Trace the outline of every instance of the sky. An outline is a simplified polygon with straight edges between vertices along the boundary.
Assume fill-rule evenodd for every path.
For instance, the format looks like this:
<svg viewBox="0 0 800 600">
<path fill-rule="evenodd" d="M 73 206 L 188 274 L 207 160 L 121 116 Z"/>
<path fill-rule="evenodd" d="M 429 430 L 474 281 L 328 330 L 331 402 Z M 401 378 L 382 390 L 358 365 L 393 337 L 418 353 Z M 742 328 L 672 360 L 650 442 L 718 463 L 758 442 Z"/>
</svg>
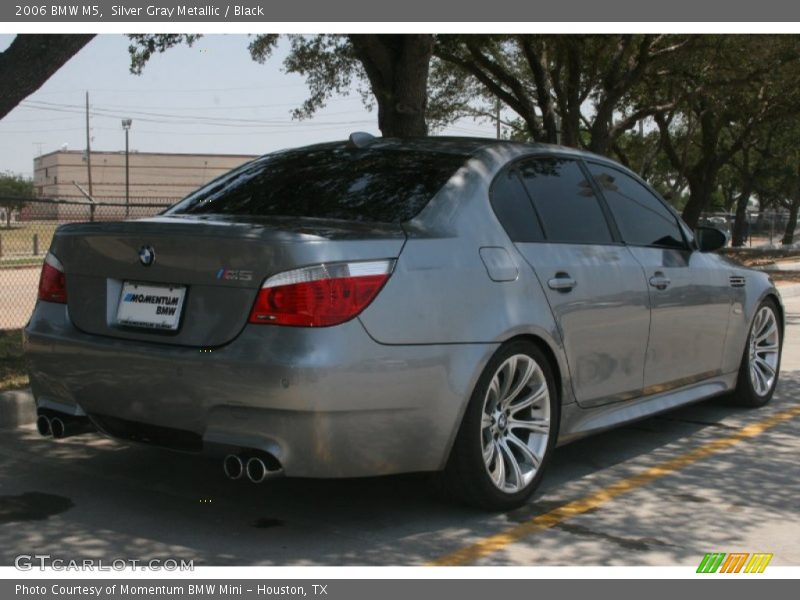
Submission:
<svg viewBox="0 0 800 600">
<path fill-rule="evenodd" d="M 308 93 L 302 76 L 282 72 L 282 63 L 289 46 L 283 38 L 273 56 L 264 66 L 252 60 L 247 50 L 249 36 L 216 34 L 204 36 L 191 47 L 179 46 L 152 57 L 140 76 L 129 74 L 128 37 L 115 34 L 97 36 L 42 86 L 0 121 L 0 170 L 32 176 L 34 157 L 66 146 L 71 150 L 86 149 L 84 103 L 87 90 L 90 98 L 90 130 L 92 150 L 121 151 L 125 148 L 121 119 L 131 118 L 130 151 L 260 154 L 284 148 L 346 138 L 352 131 L 365 131 L 379 135 L 376 113 L 365 108 L 358 93 L 334 98 L 310 120 L 292 120 L 291 110 L 300 105 Z M 436 134 L 494 136 L 494 124 L 464 120 Z M 10 44 L 14 35 L 0 35 L 0 52 Z"/>
</svg>

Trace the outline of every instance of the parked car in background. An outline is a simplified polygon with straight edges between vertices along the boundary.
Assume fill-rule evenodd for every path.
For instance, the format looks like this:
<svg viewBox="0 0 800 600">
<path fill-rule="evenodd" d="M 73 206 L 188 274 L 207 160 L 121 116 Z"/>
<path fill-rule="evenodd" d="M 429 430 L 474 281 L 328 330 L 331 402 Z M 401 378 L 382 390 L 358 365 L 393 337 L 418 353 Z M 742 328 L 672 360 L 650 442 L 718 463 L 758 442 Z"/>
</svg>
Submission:
<svg viewBox="0 0 800 600">
<path fill-rule="evenodd" d="M 219 455 L 229 478 L 259 481 L 279 476 L 331 478 L 382 475 L 413 471 L 436 471 L 457 499 L 491 509 L 508 509 L 526 502 L 540 482 L 558 444 L 722 393 L 742 405 L 757 407 L 769 402 L 779 376 L 784 314 L 779 294 L 765 274 L 743 268 L 712 252 L 726 237 L 715 229 L 690 230 L 671 207 L 631 171 L 608 159 L 563 147 L 476 139 L 438 138 L 395 140 L 354 134 L 348 142 L 323 144 L 265 155 L 215 180 L 156 217 L 122 222 L 63 225 L 56 233 L 42 271 L 38 303 L 25 331 L 25 344 L 41 432 L 59 437 L 93 428 L 120 439 Z"/>
</svg>

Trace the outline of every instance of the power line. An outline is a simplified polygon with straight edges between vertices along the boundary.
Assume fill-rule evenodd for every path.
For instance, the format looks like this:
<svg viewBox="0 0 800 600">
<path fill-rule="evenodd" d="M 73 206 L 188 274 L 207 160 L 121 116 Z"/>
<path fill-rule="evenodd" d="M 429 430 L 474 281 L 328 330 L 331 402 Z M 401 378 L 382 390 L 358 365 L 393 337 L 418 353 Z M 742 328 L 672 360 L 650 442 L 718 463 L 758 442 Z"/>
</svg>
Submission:
<svg viewBox="0 0 800 600">
<path fill-rule="evenodd" d="M 293 120 L 254 119 L 215 117 L 203 115 L 182 115 L 131 110 L 124 114 L 131 116 L 137 116 L 137 120 L 156 123 L 191 124 L 203 124 L 215 126 L 267 126 L 290 127 L 297 123 Z M 61 105 L 49 103 L 35 103 L 28 101 L 23 104 L 24 107 L 40 110 L 66 113 L 81 114 L 84 112 L 76 105 Z M 90 113 L 93 116 L 118 119 L 124 116 L 121 112 L 111 111 L 96 106 Z M 354 124 L 352 121 L 325 121 L 321 124 L 340 125 Z M 348 110 L 343 114 L 349 114 Z M 361 114 L 354 111 L 353 114 Z"/>
</svg>

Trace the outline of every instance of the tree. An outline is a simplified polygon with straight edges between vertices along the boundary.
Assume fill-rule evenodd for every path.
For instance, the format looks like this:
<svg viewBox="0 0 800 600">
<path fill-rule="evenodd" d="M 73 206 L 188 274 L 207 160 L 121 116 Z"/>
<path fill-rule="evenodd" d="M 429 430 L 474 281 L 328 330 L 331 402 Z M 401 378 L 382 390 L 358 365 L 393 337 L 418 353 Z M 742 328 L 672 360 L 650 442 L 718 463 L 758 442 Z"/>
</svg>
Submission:
<svg viewBox="0 0 800 600">
<path fill-rule="evenodd" d="M 11 228 L 11 213 L 16 210 L 21 210 L 28 200 L 34 196 L 34 190 L 33 181 L 28 178 L 8 172 L 0 174 L 0 207 L 4 208 L 6 225 L 6 228 Z"/>
<path fill-rule="evenodd" d="M 665 67 L 689 46 L 692 38 L 660 35 L 439 35 L 433 53 L 438 60 L 434 67 L 432 86 L 436 100 L 435 116 L 445 120 L 471 113 L 473 98 L 481 96 L 492 104 L 496 98 L 519 115 L 533 141 L 580 147 L 602 154 L 610 154 L 617 139 L 643 119 L 673 106 L 672 101 L 656 102 L 634 92 L 645 79 L 664 76 Z"/>
<path fill-rule="evenodd" d="M 370 92 L 378 108 L 378 126 L 385 137 L 410 137 L 426 135 L 428 130 L 425 117 L 427 105 L 427 84 L 434 37 L 428 34 L 400 34 L 384 35 L 370 34 L 330 35 L 310 36 L 290 35 L 291 50 L 283 65 L 287 72 L 304 75 L 311 95 L 293 114 L 298 118 L 309 117 L 326 104 L 327 100 L 335 94 L 348 94 L 353 81 L 361 82 L 370 89 L 361 93 L 366 98 Z M 139 74 L 152 55 L 181 43 L 191 44 L 200 36 L 194 35 L 130 35 L 131 72 Z M 249 47 L 251 57 L 262 64 L 270 58 L 278 40 L 275 34 L 255 36 Z"/>
<path fill-rule="evenodd" d="M 7 49 L 0 54 L 0 79 L 4 82 L 0 90 L 0 118 L 4 117 L 23 100 L 37 90 L 62 66 L 89 42 L 94 38 L 94 34 L 21 34 L 16 36 Z"/>
<path fill-rule="evenodd" d="M 673 100 L 677 108 L 657 112 L 654 117 L 660 131 L 663 151 L 674 167 L 687 181 L 690 197 L 683 211 L 683 218 L 690 227 L 696 226 L 702 212 L 707 208 L 716 189 L 720 172 L 746 144 L 757 127 L 797 113 L 800 108 L 797 91 L 800 80 L 800 47 L 795 38 L 788 36 L 702 36 L 698 45 L 676 65 L 672 77 L 653 80 L 648 88 L 642 91 L 650 97 Z M 688 134 L 690 143 L 689 152 L 681 152 L 677 141 Z"/>
</svg>

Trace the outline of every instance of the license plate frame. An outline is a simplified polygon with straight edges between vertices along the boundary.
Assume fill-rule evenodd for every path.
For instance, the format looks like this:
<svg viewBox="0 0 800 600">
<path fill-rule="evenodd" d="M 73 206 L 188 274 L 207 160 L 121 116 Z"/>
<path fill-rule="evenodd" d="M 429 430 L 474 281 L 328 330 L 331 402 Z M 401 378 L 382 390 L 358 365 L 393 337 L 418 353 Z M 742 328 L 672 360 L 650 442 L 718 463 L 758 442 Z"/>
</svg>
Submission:
<svg viewBox="0 0 800 600">
<path fill-rule="evenodd" d="M 180 326 L 187 289 L 186 285 L 152 283 L 131 281 L 123 281 L 116 313 L 116 325 L 154 331 L 173 332 L 177 331 Z"/>
</svg>

